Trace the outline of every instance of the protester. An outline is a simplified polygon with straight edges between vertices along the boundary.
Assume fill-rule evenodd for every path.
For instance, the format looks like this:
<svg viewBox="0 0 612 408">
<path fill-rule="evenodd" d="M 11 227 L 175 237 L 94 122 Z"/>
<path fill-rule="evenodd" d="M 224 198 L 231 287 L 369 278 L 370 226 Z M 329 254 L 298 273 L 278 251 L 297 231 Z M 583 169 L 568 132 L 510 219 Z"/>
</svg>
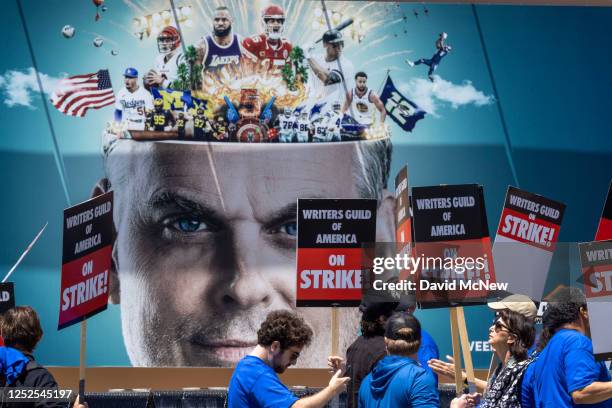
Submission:
<svg viewBox="0 0 612 408">
<path fill-rule="evenodd" d="M 533 320 L 517 312 L 506 309 L 499 312 L 494 323 L 489 330 L 489 343 L 502 363 L 490 378 L 483 401 L 479 407 L 484 408 L 521 408 L 521 383 L 526 369 L 536 356 L 528 357 L 528 348 L 534 343 L 535 331 Z"/>
<path fill-rule="evenodd" d="M 383 358 L 365 378 L 361 384 L 359 391 L 359 407 L 367 408 L 374 407 L 439 407 L 439 397 L 433 377 L 422 367 L 418 363 L 417 355 L 421 341 L 421 327 L 419 321 L 411 314 L 407 312 L 396 312 L 387 321 L 384 339 L 389 355 Z"/>
<path fill-rule="evenodd" d="M 13 371 L 10 376 L 7 376 L 6 366 L 3 364 L 3 376 L 8 380 L 6 384 L 16 388 L 26 387 L 39 389 L 58 388 L 58 384 L 51 373 L 45 368 L 37 363 L 32 353 L 43 336 L 43 332 L 38 315 L 34 309 L 29 306 L 20 306 L 7 310 L 0 320 L 0 331 L 6 347 L 6 355 L 10 354 L 13 361 L 19 360 L 22 355 L 25 360 L 24 364 L 12 365 Z M 41 399 L 35 402 L 12 402 L 2 406 L 11 407 L 32 407 L 41 408 L 66 407 L 66 402 L 46 400 Z M 74 403 L 73 408 L 86 408 L 78 400 Z"/>
<path fill-rule="evenodd" d="M 517 294 L 512 294 L 497 302 L 489 302 L 487 306 L 498 314 L 504 310 L 512 311 L 522 315 L 533 323 L 537 314 L 537 308 L 534 302 L 528 296 Z M 450 356 L 446 356 L 448 363 L 437 359 L 432 359 L 428 361 L 428 366 L 437 374 L 449 378 L 452 383 L 455 379 L 455 372 L 454 359 Z M 475 378 L 474 383 L 477 392 L 484 393 L 487 386 L 487 381 Z M 465 371 L 462 372 L 462 379 L 467 382 L 467 375 Z M 501 369 L 501 362 L 497 367 L 496 371 Z M 529 353 L 531 355 L 531 348 Z M 494 354 L 494 359 L 496 358 Z"/>
<path fill-rule="evenodd" d="M 313 333 L 302 318 L 290 311 L 272 311 L 261 325 L 257 333 L 257 345 L 253 351 L 239 362 L 234 371 L 229 385 L 228 398 L 228 408 L 258 407 L 293 408 L 322 408 L 334 397 L 344 391 L 349 380 L 349 377 L 341 377 L 341 370 L 337 371 L 331 379 L 329 385 L 315 395 L 299 399 L 280 381 L 277 374 L 283 373 L 288 367 L 295 364 L 304 346 L 310 343 Z"/>
<path fill-rule="evenodd" d="M 347 386 L 347 408 L 357 407 L 357 396 L 362 380 L 387 353 L 384 339 L 385 327 L 387 320 L 398 306 L 398 302 L 364 302 L 360 307 L 362 312 L 361 325 L 361 335 L 347 348 L 346 375 L 352 379 Z M 437 359 L 439 355 L 438 348 L 433 339 L 425 330 L 421 330 L 421 345 L 418 351 L 418 360 L 422 367 L 431 373 L 437 381 L 437 377 L 426 363 L 432 359 Z M 335 367 L 342 359 L 334 356 L 328 365 Z"/>
<path fill-rule="evenodd" d="M 539 355 L 537 359 L 527 370 L 523 379 L 522 390 L 522 407 L 527 408 L 535 407 L 539 408 L 550 407 L 560 408 L 582 406 L 587 403 L 589 407 L 608 408 L 612 407 L 612 383 L 610 375 L 603 361 L 599 363 L 594 360 L 592 343 L 589 337 L 589 319 L 585 296 L 580 289 L 566 287 L 556 292 L 549 301 L 543 316 L 543 330 L 538 345 Z"/>
</svg>

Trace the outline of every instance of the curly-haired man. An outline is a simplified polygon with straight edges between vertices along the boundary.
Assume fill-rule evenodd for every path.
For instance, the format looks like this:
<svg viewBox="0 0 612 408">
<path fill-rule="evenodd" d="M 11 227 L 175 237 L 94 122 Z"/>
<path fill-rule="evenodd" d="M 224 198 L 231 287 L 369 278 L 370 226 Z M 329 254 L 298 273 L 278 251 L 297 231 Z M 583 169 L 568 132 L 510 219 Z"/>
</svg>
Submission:
<svg viewBox="0 0 612 408">
<path fill-rule="evenodd" d="M 295 364 L 304 346 L 308 345 L 312 338 L 313 332 L 302 318 L 291 312 L 284 310 L 270 312 L 257 332 L 257 345 L 251 353 L 243 358 L 238 364 L 232 376 L 229 387 L 228 404 L 229 408 L 238 407 L 282 407 L 305 408 L 324 407 L 332 398 L 345 390 L 349 377 L 340 377 L 341 371 L 337 371 L 330 381 L 328 386 L 315 395 L 299 399 L 280 381 L 277 374 L 282 373 L 290 366 Z"/>
</svg>

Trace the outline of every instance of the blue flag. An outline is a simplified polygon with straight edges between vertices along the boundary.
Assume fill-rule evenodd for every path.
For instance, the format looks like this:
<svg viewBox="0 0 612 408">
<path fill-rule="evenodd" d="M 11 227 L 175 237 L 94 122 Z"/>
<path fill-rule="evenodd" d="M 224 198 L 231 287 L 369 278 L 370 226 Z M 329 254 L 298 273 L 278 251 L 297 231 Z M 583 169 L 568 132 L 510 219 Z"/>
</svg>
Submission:
<svg viewBox="0 0 612 408">
<path fill-rule="evenodd" d="M 388 116 L 392 118 L 394 122 L 404 130 L 409 132 L 412 131 L 417 121 L 425 117 L 425 112 L 414 103 L 401 94 L 394 85 L 390 76 L 388 76 L 380 98 L 384 106 Z"/>
</svg>

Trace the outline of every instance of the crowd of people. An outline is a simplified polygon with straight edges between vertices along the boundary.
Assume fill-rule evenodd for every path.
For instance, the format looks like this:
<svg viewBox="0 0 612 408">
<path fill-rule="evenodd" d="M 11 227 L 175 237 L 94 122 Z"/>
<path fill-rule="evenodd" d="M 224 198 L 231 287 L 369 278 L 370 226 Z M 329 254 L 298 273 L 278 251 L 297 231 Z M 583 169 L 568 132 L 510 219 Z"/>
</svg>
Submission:
<svg viewBox="0 0 612 408">
<path fill-rule="evenodd" d="M 212 32 L 202 37 L 195 45 L 190 60 L 178 29 L 172 26 L 164 27 L 157 37 L 158 54 L 154 67 L 143 75 L 141 87 L 137 68 L 129 67 L 124 70 L 124 87 L 117 94 L 112 130 L 116 133 L 139 131 L 166 132 L 165 137 L 206 141 L 277 142 L 325 142 L 382 137 L 388 133 L 385 123 L 386 111 L 379 97 L 367 84 L 367 74 L 362 71 L 355 73 L 352 63 L 343 55 L 344 41 L 341 31 L 331 29 L 322 34 L 323 54 L 315 54 L 315 44 L 305 47 L 298 58 L 303 58 L 302 71 L 294 72 L 297 63 L 292 52 L 296 47 L 284 35 L 285 13 L 282 7 L 270 4 L 262 13 L 263 33 L 244 38 L 232 31 L 233 16 L 227 7 L 219 6 L 214 11 Z M 201 98 L 167 96 L 176 90 L 208 95 Z M 230 90 L 232 82 L 243 80 L 239 95 Z M 199 77 L 201 81 L 184 81 L 185 72 L 188 78 Z M 269 94 L 286 96 L 279 98 L 264 96 Z M 288 75 L 294 78 L 289 83 Z"/>
<path fill-rule="evenodd" d="M 303 347 L 311 341 L 312 332 L 300 317 L 288 311 L 270 313 L 257 334 L 258 344 L 251 354 L 243 358 L 236 367 L 229 385 L 228 407 L 324 407 L 332 398 L 347 389 L 347 407 L 440 407 L 440 400 L 437 385 L 437 375 L 454 381 L 455 369 L 452 358 L 445 362 L 438 359 L 435 343 L 423 329 L 410 308 L 404 308 L 394 303 L 365 305 L 362 309 L 361 336 L 347 349 L 346 358 L 330 356 L 327 363 L 334 374 L 326 388 L 314 395 L 299 400 L 280 381 L 277 375 L 296 362 Z M 605 364 L 595 360 L 589 333 L 588 311 L 584 294 L 578 288 L 562 288 L 549 301 L 543 316 L 543 330 L 537 341 L 535 332 L 536 305 L 529 297 L 514 294 L 498 302 L 488 304 L 495 313 L 495 319 L 489 330 L 489 341 L 498 364 L 488 379 L 475 381 L 476 392 L 466 393 L 452 400 L 450 408 L 478 407 L 483 408 L 556 408 L 584 406 L 601 408 L 612 407 L 612 380 Z"/>
<path fill-rule="evenodd" d="M 324 407 L 333 398 L 347 390 L 347 407 L 439 407 L 438 376 L 454 381 L 455 369 L 452 359 L 447 362 L 440 361 L 435 342 L 413 314 L 414 308 L 392 302 L 362 304 L 361 333 L 346 351 L 346 357 L 330 356 L 327 363 L 333 374 L 328 385 L 316 394 L 298 399 L 277 377 L 296 363 L 302 351 L 313 339 L 313 331 L 306 322 L 292 311 L 280 310 L 269 313 L 257 332 L 257 346 L 237 363 L 230 381 L 227 402 L 229 408 L 262 407 Z M 589 319 L 584 294 L 577 288 L 563 288 L 555 293 L 549 302 L 543 316 L 543 329 L 537 341 L 535 333 L 536 305 L 529 297 L 514 294 L 501 301 L 487 304 L 495 313 L 495 319 L 489 330 L 489 342 L 499 363 L 487 380 L 475 380 L 476 392 L 466 393 L 452 400 L 450 407 L 511 408 L 585 407 L 612 408 L 612 380 L 604 363 L 595 361 L 589 333 Z M 2 315 L 0 326 L 3 345 L 0 349 L 0 365 L 4 390 L 8 387 L 59 388 L 52 374 L 34 359 L 33 353 L 43 334 L 38 315 L 30 306 L 20 306 L 9 310 Z M 4 402 L 2 406 L 63 407 L 70 403 L 65 401 L 41 400 L 35 403 Z M 70 402 L 74 408 L 86 407 L 77 400 Z"/>
</svg>

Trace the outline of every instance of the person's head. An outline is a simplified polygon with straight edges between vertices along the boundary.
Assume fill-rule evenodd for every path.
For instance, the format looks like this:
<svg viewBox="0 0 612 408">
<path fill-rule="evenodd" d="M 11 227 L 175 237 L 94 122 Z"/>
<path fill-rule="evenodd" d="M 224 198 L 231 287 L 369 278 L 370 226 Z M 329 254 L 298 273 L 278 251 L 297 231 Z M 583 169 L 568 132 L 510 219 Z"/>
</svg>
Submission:
<svg viewBox="0 0 612 408">
<path fill-rule="evenodd" d="M 322 41 L 323 41 L 323 45 L 326 51 L 326 58 L 328 61 L 332 61 L 340 57 L 344 44 L 341 32 L 337 30 L 333 29 L 324 33 Z"/>
<path fill-rule="evenodd" d="M 292 111 L 290 107 L 285 107 L 283 111 L 284 116 L 287 118 L 289 118 L 291 115 Z"/>
<path fill-rule="evenodd" d="M 408 356 L 412 356 L 416 355 L 421 343 L 421 325 L 417 318 L 408 312 L 396 312 L 391 315 L 387 321 L 384 335 L 387 352 L 392 355 Z"/>
<path fill-rule="evenodd" d="M 155 98 L 154 101 L 154 109 L 159 112 L 163 110 L 163 99 L 161 98 Z"/>
<path fill-rule="evenodd" d="M 309 113 L 305 110 L 303 110 L 300 114 L 300 119 L 304 121 L 308 120 Z"/>
<path fill-rule="evenodd" d="M 266 362 L 278 373 L 282 373 L 290 366 L 296 364 L 302 350 L 306 346 L 311 342 L 313 336 L 313 332 L 303 319 L 294 313 L 286 310 L 280 310 L 269 313 L 257 332 L 257 344 L 267 350 L 268 357 Z"/>
<path fill-rule="evenodd" d="M 43 332 L 38 315 L 34 309 L 29 306 L 18 306 L 5 312 L 0 321 L 0 334 L 3 338 L 6 346 L 14 348 L 26 353 L 32 353 L 38 343 L 43 336 Z"/>
<path fill-rule="evenodd" d="M 341 109 L 341 105 L 340 102 L 334 102 L 334 104 L 332 106 L 332 111 L 337 114 L 340 113 Z"/>
<path fill-rule="evenodd" d="M 538 350 L 542 350 L 555 333 L 560 329 L 570 327 L 588 336 L 589 334 L 589 320 L 585 295 L 580 289 L 572 287 L 565 287 L 554 293 L 549 300 L 542 319 L 543 328 L 538 345 Z"/>
<path fill-rule="evenodd" d="M 359 307 L 362 312 L 361 325 L 361 332 L 362 336 L 367 338 L 379 336 L 384 336 L 386 323 L 389 317 L 392 315 L 398 304 L 397 302 L 375 302 L 365 303 L 365 302 Z"/>
<path fill-rule="evenodd" d="M 520 313 L 507 309 L 502 309 L 497 314 L 494 322 L 489 329 L 489 343 L 495 351 L 503 356 L 509 351 L 511 355 L 518 361 L 524 360 L 527 356 L 528 350 L 534 342 L 535 334 L 534 320 Z"/>
<path fill-rule="evenodd" d="M 270 5 L 263 10 L 262 15 L 262 19 L 264 31 L 270 40 L 277 40 L 281 38 L 283 31 L 285 19 L 285 14 L 283 8 L 279 6 L 275 5 Z"/>
<path fill-rule="evenodd" d="M 355 74 L 355 81 L 356 87 L 360 92 L 364 91 L 367 87 L 367 75 L 365 72 L 361 71 Z"/>
<path fill-rule="evenodd" d="M 167 26 L 162 29 L 157 38 L 158 51 L 162 54 L 168 54 L 172 53 L 180 47 L 181 40 L 179 31 L 175 27 Z"/>
<path fill-rule="evenodd" d="M 389 175 L 391 146 L 389 139 L 384 140 L 330 144 L 266 144 L 137 142 L 132 140 L 116 140 L 105 158 L 106 179 L 100 184 L 97 193 L 113 188 L 115 201 L 114 219 L 117 235 L 114 243 L 110 287 L 111 302 L 120 304 L 124 341 L 132 364 L 139 366 L 169 365 L 232 366 L 256 344 L 256 330 L 271 310 L 295 310 L 315 332 L 315 338 L 299 364 L 306 367 L 322 366 L 328 354 L 331 335 L 327 308 L 295 308 L 296 284 L 296 199 L 300 197 L 375 198 L 379 200 L 377 215 L 377 241 L 390 242 L 395 235 L 393 195 L 384 189 Z M 341 309 L 341 347 L 348 347 L 358 332 L 358 312 L 353 309 Z"/>
<path fill-rule="evenodd" d="M 215 12 L 213 18 L 213 32 L 216 37 L 224 38 L 231 34 L 232 27 L 232 23 L 233 19 L 228 8 L 224 6 L 220 6 L 215 9 Z"/>
<path fill-rule="evenodd" d="M 204 110 L 202 108 L 198 108 L 196 112 L 197 112 L 197 115 L 204 115 Z"/>
<path fill-rule="evenodd" d="M 124 74 L 124 83 L 126 88 L 129 92 L 133 92 L 137 90 L 138 88 L 137 79 L 138 81 L 138 71 L 134 68 L 130 67 L 125 69 Z"/>
<path fill-rule="evenodd" d="M 442 40 L 446 40 L 448 36 L 449 35 L 445 32 L 441 32 L 439 36 Z"/>
<path fill-rule="evenodd" d="M 504 310 L 510 310 L 518 313 L 534 321 L 537 315 L 537 307 L 531 298 L 525 295 L 517 294 L 512 294 L 498 301 L 488 303 L 488 307 L 497 312 Z"/>
<path fill-rule="evenodd" d="M 182 112 L 180 112 L 178 116 L 180 119 L 184 119 L 184 113 Z"/>
</svg>

